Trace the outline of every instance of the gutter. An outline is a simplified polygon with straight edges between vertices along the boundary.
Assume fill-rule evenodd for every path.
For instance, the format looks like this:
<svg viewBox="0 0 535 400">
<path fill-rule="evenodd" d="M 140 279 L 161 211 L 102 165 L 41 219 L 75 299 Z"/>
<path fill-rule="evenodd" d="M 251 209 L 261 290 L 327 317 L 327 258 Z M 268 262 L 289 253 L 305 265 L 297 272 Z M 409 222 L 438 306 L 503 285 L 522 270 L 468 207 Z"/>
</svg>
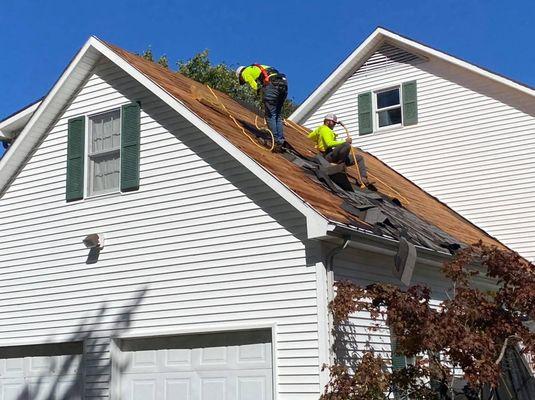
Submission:
<svg viewBox="0 0 535 400">
<path fill-rule="evenodd" d="M 329 237 L 338 243 L 342 240 L 349 239 L 348 245 L 344 246 L 375 253 L 394 257 L 398 253 L 400 242 L 392 237 L 382 236 L 377 235 L 367 230 L 361 229 L 350 228 L 334 223 L 334 228 L 328 232 Z M 419 245 L 415 245 L 417 254 L 415 262 L 435 267 L 441 267 L 444 262 L 452 259 L 452 254 L 446 251 L 442 252 Z"/>
</svg>

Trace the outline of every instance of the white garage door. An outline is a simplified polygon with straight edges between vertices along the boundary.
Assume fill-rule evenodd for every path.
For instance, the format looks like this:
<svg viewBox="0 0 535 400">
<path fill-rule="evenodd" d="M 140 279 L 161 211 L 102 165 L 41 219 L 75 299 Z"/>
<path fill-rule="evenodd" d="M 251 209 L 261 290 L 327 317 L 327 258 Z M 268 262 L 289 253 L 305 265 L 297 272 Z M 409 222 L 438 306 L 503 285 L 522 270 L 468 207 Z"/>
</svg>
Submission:
<svg viewBox="0 0 535 400">
<path fill-rule="evenodd" d="M 82 360 L 81 354 L 49 355 L 58 353 L 57 347 L 48 345 L 38 346 L 11 348 L 0 348 L 0 357 L 9 357 L 0 359 L 0 400 L 60 400 L 69 399 L 76 400 L 81 399 L 82 378 L 80 368 Z M 36 356 L 29 355 L 35 350 L 44 355 Z"/>
<path fill-rule="evenodd" d="M 261 332 L 237 332 L 161 338 L 123 341 L 120 345 L 123 352 L 121 363 L 124 369 L 121 376 L 122 400 L 272 400 L 272 365 L 271 332 Z"/>
</svg>

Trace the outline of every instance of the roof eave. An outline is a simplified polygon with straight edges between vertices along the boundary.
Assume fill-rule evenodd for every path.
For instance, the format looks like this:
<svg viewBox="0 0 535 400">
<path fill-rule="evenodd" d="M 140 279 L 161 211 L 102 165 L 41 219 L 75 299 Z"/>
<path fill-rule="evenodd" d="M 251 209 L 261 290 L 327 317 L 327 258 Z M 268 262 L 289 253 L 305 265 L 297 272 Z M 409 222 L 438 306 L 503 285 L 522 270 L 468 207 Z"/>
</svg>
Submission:
<svg viewBox="0 0 535 400">
<path fill-rule="evenodd" d="M 381 236 L 367 230 L 343 225 L 337 223 L 333 223 L 330 233 L 331 237 L 344 237 L 349 239 L 352 246 L 361 250 L 369 251 L 375 253 L 390 256 L 395 256 L 399 248 L 399 240 L 392 237 Z M 442 266 L 444 262 L 452 259 L 452 254 L 445 250 L 440 251 L 419 245 L 415 245 L 417 253 L 417 261 L 424 264 L 435 266 Z"/>
<path fill-rule="evenodd" d="M 31 104 L 11 115 L 0 122 L 0 139 L 13 139 L 17 132 L 23 129 L 30 119 L 33 114 L 41 103 L 41 100 L 38 101 Z"/>
</svg>

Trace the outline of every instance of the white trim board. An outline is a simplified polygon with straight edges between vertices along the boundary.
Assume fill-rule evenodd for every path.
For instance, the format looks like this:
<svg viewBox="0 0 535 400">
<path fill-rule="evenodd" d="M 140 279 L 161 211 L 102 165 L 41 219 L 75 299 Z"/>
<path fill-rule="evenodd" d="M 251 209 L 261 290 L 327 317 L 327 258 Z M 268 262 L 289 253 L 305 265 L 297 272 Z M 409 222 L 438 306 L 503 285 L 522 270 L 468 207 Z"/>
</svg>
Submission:
<svg viewBox="0 0 535 400">
<path fill-rule="evenodd" d="M 521 92 L 533 97 L 535 97 L 535 90 L 529 87 L 475 65 L 402 36 L 386 29 L 379 27 L 362 42 L 321 84 L 318 88 L 311 93 L 297 110 L 293 112 L 289 119 L 298 123 L 303 122 L 320 102 L 333 91 L 366 61 L 371 54 L 385 41 L 424 58 L 434 57 L 477 74 L 485 78 L 502 84 L 510 88 Z"/>
<path fill-rule="evenodd" d="M 12 132 L 23 128 L 24 126 L 30 119 L 33 114 L 42 102 L 41 100 L 40 100 L 26 107 L 0 122 L 0 138 L 12 139 L 14 135 Z"/>
</svg>

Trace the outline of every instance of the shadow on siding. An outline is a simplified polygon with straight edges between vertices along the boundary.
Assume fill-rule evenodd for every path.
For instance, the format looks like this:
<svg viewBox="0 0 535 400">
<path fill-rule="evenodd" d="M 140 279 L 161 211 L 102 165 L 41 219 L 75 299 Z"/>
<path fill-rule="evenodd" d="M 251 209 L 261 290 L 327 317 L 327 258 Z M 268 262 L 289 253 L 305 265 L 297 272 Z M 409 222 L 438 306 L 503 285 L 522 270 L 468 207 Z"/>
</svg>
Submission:
<svg viewBox="0 0 535 400">
<path fill-rule="evenodd" d="M 27 378 L 23 390 L 12 400 L 75 400 L 85 398 L 89 396 L 107 397 L 110 389 L 111 361 L 109 350 L 110 341 L 108 336 L 107 339 L 108 346 L 99 345 L 92 347 L 89 342 L 109 335 L 107 331 L 112 331 L 114 336 L 119 335 L 130 327 L 132 320 L 132 316 L 146 295 L 147 289 L 146 284 L 139 291 L 132 304 L 124 308 L 111 323 L 105 323 L 108 307 L 106 303 L 101 306 L 97 315 L 80 321 L 78 330 L 71 335 L 63 344 L 52 344 L 7 348 L 2 348 L 2 356 L 7 357 L 63 355 L 64 361 L 53 370 L 57 371 L 53 376 L 43 374 L 36 379 L 32 378 L 30 383 Z M 120 372 L 129 366 L 125 364 L 117 366 Z M 87 349 L 93 350 L 97 348 L 101 350 L 91 352 L 91 356 L 89 359 Z M 86 325 L 92 325 L 91 330 L 87 330 Z M 70 375 L 75 378 L 66 380 Z M 76 371 L 73 375 L 72 371 Z"/>
</svg>

